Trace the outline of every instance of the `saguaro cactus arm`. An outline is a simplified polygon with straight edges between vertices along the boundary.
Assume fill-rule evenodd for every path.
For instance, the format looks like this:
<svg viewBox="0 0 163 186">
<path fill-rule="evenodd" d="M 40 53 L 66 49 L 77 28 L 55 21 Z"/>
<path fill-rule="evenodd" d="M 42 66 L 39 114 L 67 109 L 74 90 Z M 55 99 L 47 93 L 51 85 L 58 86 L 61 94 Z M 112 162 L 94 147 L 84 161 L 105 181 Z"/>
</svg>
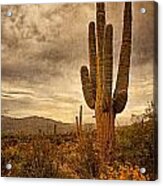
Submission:
<svg viewBox="0 0 163 186">
<path fill-rule="evenodd" d="M 96 99 L 96 44 L 95 29 L 95 24 L 94 22 L 90 22 L 89 27 L 89 44 L 88 42 L 89 48 L 89 57 L 90 73 L 90 77 L 92 86 L 92 90 L 93 98 Z"/>
<path fill-rule="evenodd" d="M 88 70 L 86 66 L 82 66 L 81 71 L 81 76 L 82 86 L 83 92 L 87 105 L 92 109 L 96 108 L 95 107 L 95 100 L 93 96 L 92 87 L 92 86 L 89 75 Z"/>
<path fill-rule="evenodd" d="M 89 72 L 86 66 L 82 66 L 81 71 L 81 75 L 82 87 L 85 99 L 88 106 L 92 109 L 96 108 L 95 107 L 96 91 L 96 46 L 95 29 L 95 24 L 94 22 L 90 22 L 89 27 L 89 44 L 88 42 L 89 48 L 89 60 L 90 70 L 90 74 L 89 76 Z"/>
<path fill-rule="evenodd" d="M 118 73 L 117 78 L 116 86 L 113 97 L 113 106 L 116 113 L 118 113 L 122 112 L 125 107 L 127 100 L 128 94 L 129 76 L 130 62 L 131 48 L 131 44 L 132 26 L 132 7 L 131 2 L 127 2 L 125 3 L 124 18 L 124 23 L 123 30 L 122 43 L 120 57 Z"/>
<path fill-rule="evenodd" d="M 113 28 L 111 24 L 110 24 L 106 26 L 105 36 L 104 51 L 104 86 L 103 103 L 103 110 L 109 110 L 110 107 L 111 109 L 112 92 L 112 81 L 113 57 Z"/>
<path fill-rule="evenodd" d="M 97 82 L 97 86 L 98 90 L 102 89 L 103 85 L 103 68 L 104 70 L 103 64 L 104 66 L 103 61 L 103 59 L 104 55 L 103 57 L 104 43 L 104 38 L 105 22 L 105 8 L 104 3 L 97 3 L 96 8 L 97 6 L 96 19 L 97 17 L 96 21 L 97 37 L 98 49 L 98 53 L 97 66 L 96 64 L 97 70 L 96 78 Z"/>
</svg>

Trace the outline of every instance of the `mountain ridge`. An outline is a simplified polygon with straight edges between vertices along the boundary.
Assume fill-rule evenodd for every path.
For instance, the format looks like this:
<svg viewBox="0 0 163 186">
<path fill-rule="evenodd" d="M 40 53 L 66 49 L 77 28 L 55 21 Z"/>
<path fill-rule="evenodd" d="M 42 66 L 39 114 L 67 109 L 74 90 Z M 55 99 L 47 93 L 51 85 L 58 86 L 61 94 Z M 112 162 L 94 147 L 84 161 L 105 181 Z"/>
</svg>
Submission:
<svg viewBox="0 0 163 186">
<path fill-rule="evenodd" d="M 34 115 L 35 116 L 31 116 L 20 118 L 16 118 L 8 116 L 2 115 L 1 118 L 1 124 L 2 132 L 9 132 L 14 133 L 20 131 L 24 131 L 24 133 L 37 133 L 39 129 L 40 129 L 45 132 L 45 133 L 50 134 L 53 132 L 54 132 L 54 126 L 58 127 L 57 128 L 57 132 L 61 133 L 73 131 L 75 127 L 74 128 L 75 124 L 65 123 L 51 119 L 38 116 Z"/>
</svg>

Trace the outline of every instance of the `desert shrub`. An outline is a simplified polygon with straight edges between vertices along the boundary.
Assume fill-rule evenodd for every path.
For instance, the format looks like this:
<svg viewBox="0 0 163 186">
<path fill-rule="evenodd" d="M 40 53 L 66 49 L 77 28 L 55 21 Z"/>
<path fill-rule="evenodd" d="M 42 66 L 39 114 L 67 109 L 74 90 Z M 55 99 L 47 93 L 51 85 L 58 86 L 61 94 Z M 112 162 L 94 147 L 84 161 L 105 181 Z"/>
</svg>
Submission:
<svg viewBox="0 0 163 186">
<path fill-rule="evenodd" d="M 45 178 L 56 177 L 56 179 L 59 175 L 58 167 L 59 165 L 57 161 L 55 161 L 56 159 L 54 155 L 55 150 L 55 146 L 54 146 L 50 143 L 48 139 L 43 139 L 39 138 L 34 140 L 33 140 L 31 145 L 30 150 L 26 155 L 26 157 L 24 157 L 24 161 L 21 168 L 22 170 L 20 176 L 25 177 L 47 177 Z"/>
<path fill-rule="evenodd" d="M 100 160 L 98 155 L 98 151 L 95 144 L 96 141 L 94 136 L 92 134 L 88 133 L 84 135 L 82 141 L 79 142 L 77 150 L 77 161 L 73 161 L 75 162 L 73 166 L 76 172 L 79 176 L 81 178 L 89 179 L 97 177 L 98 175 L 100 163 Z"/>
<path fill-rule="evenodd" d="M 107 179 L 114 180 L 135 180 L 142 181 L 149 180 L 149 176 L 148 175 L 144 175 L 140 173 L 140 170 L 138 166 L 134 166 L 130 163 L 128 162 L 122 163 L 118 163 L 120 162 L 116 161 L 111 164 L 104 164 L 101 169 L 100 176 L 99 174 L 99 179 L 104 179 L 109 180 Z"/>
<path fill-rule="evenodd" d="M 151 180 L 155 179 L 157 173 L 156 171 L 157 167 L 154 166 L 157 164 L 157 144 L 156 146 L 157 140 L 157 125 L 156 118 L 154 112 L 154 111 L 151 107 L 147 110 L 149 111 L 143 115 L 143 122 L 139 123 L 133 123 L 133 124 L 129 126 L 119 127 L 116 129 L 116 146 L 114 152 L 114 159 L 122 163 L 126 161 L 126 160 L 130 162 L 134 165 L 138 165 L 140 167 L 145 167 L 147 171 L 147 174 L 150 176 Z"/>
<path fill-rule="evenodd" d="M 121 180 L 125 179 L 132 180 L 154 180 L 157 174 L 155 165 L 157 165 L 157 147 L 156 143 L 157 127 L 156 115 L 153 108 L 152 103 L 141 116 L 141 122 L 135 122 L 131 125 L 120 127 L 121 126 L 116 127 L 116 145 L 113 152 L 113 161 L 109 163 L 107 162 L 103 162 L 99 157 L 98 145 L 96 145 L 96 133 L 88 131 L 83 133 L 82 139 L 78 139 L 73 133 L 70 133 L 63 135 L 58 134 L 55 139 L 51 136 L 45 135 L 40 133 L 37 135 L 24 136 L 23 134 L 9 135 L 2 135 L 2 149 L 1 153 L 2 171 L 2 176 L 25 177 L 69 178 L 94 179 L 112 179 Z M 6 170 L 6 163 L 12 163 L 12 170 Z M 143 167 L 147 170 L 145 174 L 141 174 L 139 168 Z"/>
</svg>

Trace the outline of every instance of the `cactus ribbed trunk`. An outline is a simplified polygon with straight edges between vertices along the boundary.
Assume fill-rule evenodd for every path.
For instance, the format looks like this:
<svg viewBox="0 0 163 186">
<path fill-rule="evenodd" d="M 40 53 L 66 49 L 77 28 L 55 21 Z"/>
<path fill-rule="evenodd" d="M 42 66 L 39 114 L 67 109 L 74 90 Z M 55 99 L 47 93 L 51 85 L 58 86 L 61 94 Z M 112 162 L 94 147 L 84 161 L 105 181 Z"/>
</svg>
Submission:
<svg viewBox="0 0 163 186">
<path fill-rule="evenodd" d="M 96 109 L 97 114 L 98 112 L 96 119 L 96 123 L 98 131 L 97 132 L 97 139 L 98 145 L 100 149 L 100 154 L 101 158 L 106 160 L 107 161 L 111 161 L 112 155 L 112 149 L 114 142 L 114 122 L 115 118 L 114 113 L 104 112 L 106 113 L 104 113 L 98 109 Z"/>
<path fill-rule="evenodd" d="M 100 149 L 100 154 L 101 158 L 105 161 L 111 161 L 112 155 L 112 151 L 114 143 L 114 123 L 116 115 L 117 114 L 122 112 L 127 102 L 128 92 L 130 63 L 131 49 L 132 22 L 132 16 L 131 3 L 126 1 L 124 11 L 123 28 L 121 49 L 119 61 L 119 66 L 117 76 L 116 86 L 113 94 L 112 95 L 113 71 L 113 28 L 111 24 L 106 24 L 105 15 L 105 8 L 104 3 L 97 3 L 96 20 L 96 30 L 95 27 L 95 23 L 90 21 L 89 28 L 89 61 L 90 66 L 89 71 L 86 66 L 82 66 L 81 71 L 81 75 L 82 87 L 85 100 L 87 104 L 91 109 L 95 109 L 96 122 L 97 128 L 97 143 Z"/>
</svg>

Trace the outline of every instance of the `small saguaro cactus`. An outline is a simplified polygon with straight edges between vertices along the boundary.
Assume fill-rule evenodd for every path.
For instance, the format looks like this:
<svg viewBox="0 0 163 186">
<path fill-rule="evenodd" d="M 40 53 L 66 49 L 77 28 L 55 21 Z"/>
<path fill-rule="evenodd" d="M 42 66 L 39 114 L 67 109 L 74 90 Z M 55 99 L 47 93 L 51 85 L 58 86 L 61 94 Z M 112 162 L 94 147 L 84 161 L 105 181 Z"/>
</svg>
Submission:
<svg viewBox="0 0 163 186">
<path fill-rule="evenodd" d="M 78 136 L 80 140 L 82 137 L 82 109 L 83 111 L 82 106 L 81 104 L 79 114 L 79 119 L 77 115 L 75 119 L 76 119 L 77 136 Z"/>
<path fill-rule="evenodd" d="M 75 117 L 76 123 L 76 135 L 78 138 L 80 134 L 79 130 L 79 127 L 78 116 Z"/>
<path fill-rule="evenodd" d="M 53 126 L 53 134 L 55 138 L 57 134 L 57 125 L 55 123 Z"/>
<path fill-rule="evenodd" d="M 83 93 L 87 104 L 91 109 L 95 109 L 95 113 L 97 129 L 97 141 L 99 145 L 101 157 L 106 160 L 110 161 L 112 149 L 114 142 L 114 123 L 116 114 L 121 113 L 125 107 L 127 100 L 128 94 L 129 76 L 131 49 L 132 25 L 132 6 L 130 2 L 125 2 L 123 25 L 122 43 L 121 48 L 119 60 L 119 64 L 115 89 L 112 93 L 113 71 L 113 26 L 110 24 L 106 24 L 105 15 L 105 7 L 104 3 L 96 3 L 96 31 L 95 28 L 95 23 L 90 21 L 89 28 L 89 69 L 85 66 L 81 66 L 81 78 Z"/>
</svg>

